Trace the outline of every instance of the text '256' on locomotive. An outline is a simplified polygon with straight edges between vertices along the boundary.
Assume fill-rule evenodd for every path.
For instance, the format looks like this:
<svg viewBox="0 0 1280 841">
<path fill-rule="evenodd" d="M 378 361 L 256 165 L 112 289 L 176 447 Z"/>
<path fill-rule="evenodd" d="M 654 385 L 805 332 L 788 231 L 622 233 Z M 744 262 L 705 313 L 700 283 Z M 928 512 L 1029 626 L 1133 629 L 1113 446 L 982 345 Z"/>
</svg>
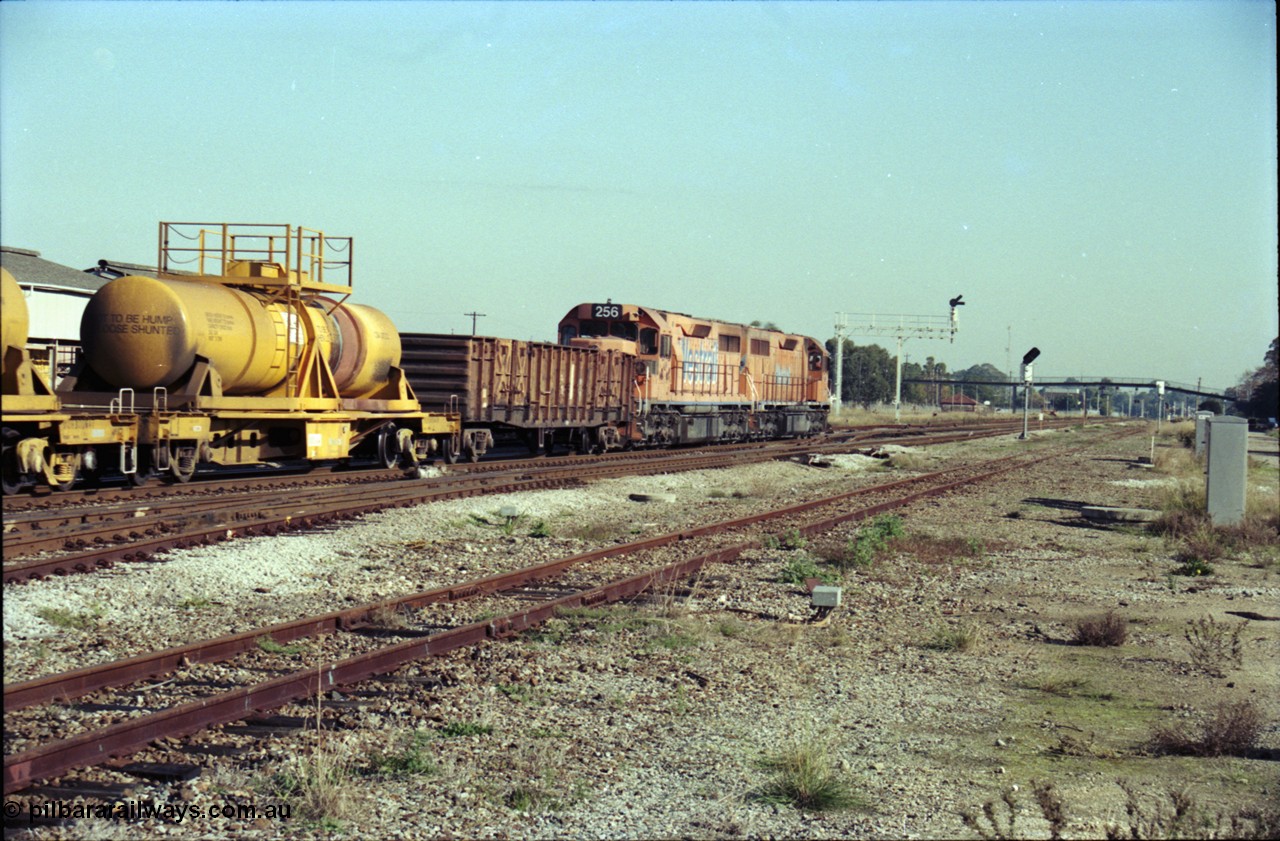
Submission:
<svg viewBox="0 0 1280 841">
<path fill-rule="evenodd" d="M 634 356 L 634 413 L 627 436 L 634 444 L 651 446 L 809 436 L 827 431 L 829 410 L 828 353 L 816 339 L 758 327 L 729 323 L 635 305 L 610 303 L 580 303 L 559 322 L 558 334 L 561 345 L 625 353 Z"/>
<path fill-rule="evenodd" d="M 415 463 L 446 446 L 455 446 L 461 425 L 456 415 L 423 411 L 400 369 L 401 340 L 391 320 L 377 309 L 347 302 L 352 290 L 352 240 L 292 225 L 160 222 L 157 277 L 126 275 L 103 286 L 88 303 L 81 322 L 82 362 L 57 388 L 63 410 L 98 411 L 136 418 L 136 452 L 123 471 L 138 481 L 157 471 L 186 482 L 201 464 L 235 466 L 294 460 L 325 461 L 368 456 L 388 467 Z"/>
</svg>

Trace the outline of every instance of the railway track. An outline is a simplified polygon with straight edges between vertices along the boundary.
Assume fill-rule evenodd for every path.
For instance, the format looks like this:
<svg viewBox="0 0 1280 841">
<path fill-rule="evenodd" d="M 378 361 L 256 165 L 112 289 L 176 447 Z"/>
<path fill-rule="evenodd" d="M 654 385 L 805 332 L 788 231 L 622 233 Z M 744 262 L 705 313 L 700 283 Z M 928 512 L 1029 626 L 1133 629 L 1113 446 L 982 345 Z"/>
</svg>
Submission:
<svg viewBox="0 0 1280 841">
<path fill-rule="evenodd" d="M 1083 449 L 1078 447 L 1002 458 L 834 495 L 777 510 L 682 531 L 376 603 L 5 687 L 5 794 L 76 768 L 136 752 L 160 737 L 170 739 L 263 714 L 299 700 L 394 670 L 406 662 L 522 632 L 555 615 L 558 610 L 626 599 L 692 575 L 709 564 L 734 562 L 777 532 L 810 536 L 928 497 L 946 493 Z M 299 668 L 297 661 L 279 655 L 302 639 L 319 640 L 306 656 L 319 666 Z M 68 735 L 53 742 L 40 735 L 51 730 Z"/>
<path fill-rule="evenodd" d="M 77 507 L 197 497 L 230 493 L 261 492 L 319 485 L 379 483 L 398 480 L 402 474 L 381 468 L 369 469 L 330 464 L 306 469 L 281 468 L 271 472 L 234 470 L 198 474 L 189 482 L 179 483 L 155 480 L 141 487 L 124 484 L 112 484 L 54 492 L 46 487 L 31 488 L 20 494 L 5 496 L 3 503 L 5 518 L 24 512 L 48 512 Z M 874 440 L 909 445 L 911 440 L 954 434 L 961 435 L 969 433 L 998 434 L 1021 430 L 1020 421 L 1002 418 L 994 421 L 917 424 L 878 424 L 843 427 L 823 437 L 806 440 L 837 444 Z M 528 458 L 491 458 L 475 464 L 462 463 L 449 468 L 453 471 L 466 472 L 501 471 L 515 465 L 535 465 L 547 461 L 546 457 Z M 638 461 L 672 452 L 660 450 L 613 451 L 597 457 L 610 460 Z M 1059 418 L 1045 422 L 1043 429 L 1079 423 L 1078 419 Z M 767 445 L 764 441 L 744 444 L 719 445 L 723 449 L 756 449 Z"/>
<path fill-rule="evenodd" d="M 859 431 L 830 439 L 810 439 L 695 450 L 630 453 L 470 465 L 426 482 L 370 481 L 365 477 L 359 485 L 304 488 L 283 498 L 277 488 L 246 490 L 238 494 L 156 500 L 144 503 L 126 502 L 55 511 L 6 511 L 3 581 L 7 583 L 110 568 L 117 563 L 150 561 L 167 551 L 220 542 L 239 536 L 269 535 L 326 525 L 335 521 L 386 509 L 483 494 L 571 486 L 587 480 L 653 473 L 727 467 L 755 461 L 792 458 L 806 454 L 837 453 L 895 442 L 903 439 L 875 437 L 874 431 Z M 910 442 L 917 445 L 1004 434 L 1007 424 L 974 430 L 950 430 L 944 433 L 914 432 Z"/>
</svg>

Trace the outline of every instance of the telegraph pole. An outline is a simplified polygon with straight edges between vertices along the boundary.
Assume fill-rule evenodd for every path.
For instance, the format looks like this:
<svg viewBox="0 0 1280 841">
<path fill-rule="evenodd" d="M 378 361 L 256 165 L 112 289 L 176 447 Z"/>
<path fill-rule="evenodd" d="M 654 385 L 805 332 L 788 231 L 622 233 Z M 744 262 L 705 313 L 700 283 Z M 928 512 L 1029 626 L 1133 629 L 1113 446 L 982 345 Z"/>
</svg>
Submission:
<svg viewBox="0 0 1280 841">
<path fill-rule="evenodd" d="M 478 317 L 486 317 L 487 314 L 475 312 L 468 312 L 463 315 L 472 318 L 472 331 L 471 335 L 476 335 L 476 323 Z"/>
</svg>

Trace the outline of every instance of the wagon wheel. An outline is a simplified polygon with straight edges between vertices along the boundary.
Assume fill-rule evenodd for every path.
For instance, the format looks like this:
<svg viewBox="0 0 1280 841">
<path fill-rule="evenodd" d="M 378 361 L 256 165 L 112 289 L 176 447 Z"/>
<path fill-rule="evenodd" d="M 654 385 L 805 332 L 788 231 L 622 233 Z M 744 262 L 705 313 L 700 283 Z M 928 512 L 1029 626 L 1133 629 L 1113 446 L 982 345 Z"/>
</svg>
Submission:
<svg viewBox="0 0 1280 841">
<path fill-rule="evenodd" d="M 80 477 L 81 487 L 87 489 L 96 489 L 101 487 L 102 471 L 99 467 L 92 470 L 82 469 Z"/>
<path fill-rule="evenodd" d="M 441 460 L 447 464 L 455 464 L 458 459 L 459 448 L 454 436 L 444 436 L 439 439 L 440 455 Z"/>
<path fill-rule="evenodd" d="M 579 430 L 578 452 L 583 455 L 588 455 L 593 451 L 592 436 L 591 430 L 587 428 L 583 428 Z"/>
<path fill-rule="evenodd" d="M 3 481 L 3 495 L 11 495 L 20 492 L 26 484 L 22 475 L 18 469 L 15 446 L 6 442 L 0 455 L 0 471 Z"/>
<path fill-rule="evenodd" d="M 393 469 L 398 465 L 400 456 L 396 428 L 393 424 L 385 427 L 379 432 L 377 443 L 377 464 L 386 469 Z"/>
<path fill-rule="evenodd" d="M 150 447 L 138 446 L 137 451 L 137 463 L 135 472 L 126 475 L 127 482 L 134 487 L 142 487 L 153 477 L 153 467 Z"/>
<path fill-rule="evenodd" d="M 544 431 L 542 450 L 544 456 L 553 456 L 555 448 L 555 430 L 549 429 Z"/>
</svg>

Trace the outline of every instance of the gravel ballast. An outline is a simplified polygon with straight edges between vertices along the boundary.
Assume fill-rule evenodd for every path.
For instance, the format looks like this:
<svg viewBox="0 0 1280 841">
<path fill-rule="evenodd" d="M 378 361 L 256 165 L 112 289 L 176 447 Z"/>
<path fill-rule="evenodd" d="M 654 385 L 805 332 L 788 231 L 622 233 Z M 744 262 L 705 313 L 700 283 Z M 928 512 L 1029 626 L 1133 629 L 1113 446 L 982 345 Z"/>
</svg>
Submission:
<svg viewBox="0 0 1280 841">
<path fill-rule="evenodd" d="M 764 548 L 639 603 L 568 614 L 529 635 L 402 668 L 385 693 L 338 715 L 346 729 L 286 736 L 171 788 L 139 785 L 135 796 L 155 803 L 289 805 L 291 818 L 194 818 L 133 824 L 97 819 L 30 832 L 30 837 L 313 837 L 490 838 L 977 837 L 960 815 L 1013 792 L 1023 834 L 1049 837 L 1031 792 L 1036 781 L 1052 781 L 1066 806 L 1066 837 L 1098 837 L 1111 825 L 1127 827 L 1121 778 L 1152 803 L 1185 786 L 1201 810 L 1231 814 L 1250 805 L 1274 803 L 1280 790 L 1279 622 L 1247 620 L 1237 615 L 1280 616 L 1280 582 L 1273 547 L 1215 561 L 1213 576 L 1174 576 L 1176 547 L 1133 523 L 1097 523 L 1080 516 L 1082 506 L 1156 508 L 1171 480 L 1133 466 L 1150 445 L 1142 435 L 1104 443 L 1114 426 L 909 451 L 887 474 L 882 460 L 838 457 L 822 468 L 790 463 L 605 481 L 580 489 L 495 496 L 387 512 L 318 533 L 251 539 L 179 553 L 169 561 L 6 588 L 4 612 L 7 682 L 401 594 L 984 457 L 1072 444 L 1096 447 L 901 510 L 904 537 L 839 579 L 843 605 L 817 622 L 805 586 L 780 581 L 789 566 L 828 557 L 858 538 L 856 525 L 799 546 Z M 1145 746 L 1155 726 L 1193 721 L 1220 701 L 1253 703 L 1266 719 L 1253 756 L 1207 758 L 1154 755 Z M 846 808 L 819 812 L 767 795 L 777 776 L 769 760 L 796 748 L 817 757 L 852 798 Z M 1192 663 L 1185 630 L 1205 615 L 1224 628 L 1241 627 L 1241 660 L 1212 673 Z M 320 758 L 333 758 L 346 768 L 324 818 L 280 780 L 305 777 Z M 1076 621 L 1109 611 L 1123 618 L 1129 638 L 1113 649 L 1070 645 Z M 49 621 L 60 614 L 91 617 L 79 630 Z M 1275 494 L 1276 470 L 1249 476 Z"/>
</svg>

